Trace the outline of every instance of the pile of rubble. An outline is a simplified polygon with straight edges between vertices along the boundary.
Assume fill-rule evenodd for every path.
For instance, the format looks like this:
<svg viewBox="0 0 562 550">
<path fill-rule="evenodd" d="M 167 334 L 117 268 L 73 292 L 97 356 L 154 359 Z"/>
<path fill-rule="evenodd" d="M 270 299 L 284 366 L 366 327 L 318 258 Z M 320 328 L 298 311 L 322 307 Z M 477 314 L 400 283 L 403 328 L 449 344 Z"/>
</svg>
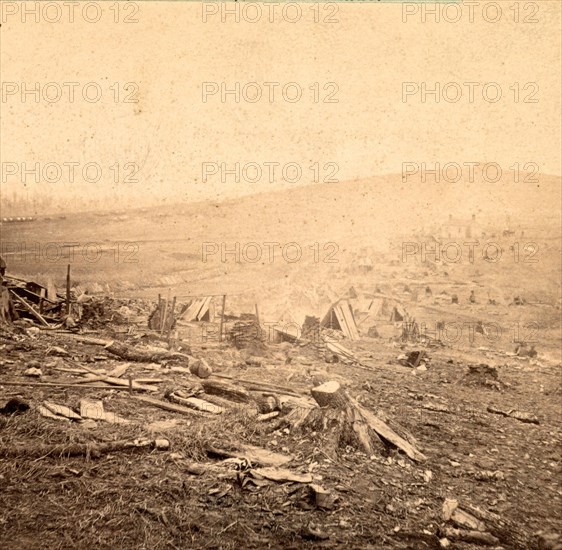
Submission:
<svg viewBox="0 0 562 550">
<path fill-rule="evenodd" d="M 49 328 L 63 325 L 65 321 L 71 317 L 75 310 L 73 306 L 77 303 L 68 288 L 66 296 L 59 295 L 54 287 L 48 288 L 37 283 L 3 275 L 1 280 L 0 320 L 4 322 L 11 322 L 21 319 L 28 319 L 44 327 Z"/>
</svg>

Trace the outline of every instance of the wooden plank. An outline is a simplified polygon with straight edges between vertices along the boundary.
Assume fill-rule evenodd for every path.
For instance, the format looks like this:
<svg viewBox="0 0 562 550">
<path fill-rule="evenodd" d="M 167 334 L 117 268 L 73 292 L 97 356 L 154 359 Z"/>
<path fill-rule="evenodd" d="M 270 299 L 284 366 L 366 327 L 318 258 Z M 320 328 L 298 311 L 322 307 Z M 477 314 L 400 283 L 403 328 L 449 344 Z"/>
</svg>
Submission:
<svg viewBox="0 0 562 550">
<path fill-rule="evenodd" d="M 350 398 L 350 399 L 353 404 L 360 412 L 367 422 L 370 428 L 374 430 L 378 435 L 401 450 L 411 459 L 418 462 L 425 461 L 427 458 L 411 444 L 393 431 L 390 427 L 375 415 L 355 401 L 354 399 Z"/>
<path fill-rule="evenodd" d="M 48 409 L 51 413 L 71 419 L 76 420 L 80 420 L 81 416 L 68 407 L 51 402 L 47 401 L 43 402 L 44 407 Z"/>
<path fill-rule="evenodd" d="M 126 372 L 130 365 L 129 363 L 124 363 L 117 366 L 106 375 L 115 378 L 119 378 Z"/>
<path fill-rule="evenodd" d="M 41 315 L 40 313 L 36 311 L 33 307 L 28 304 L 15 293 L 11 291 L 12 296 L 28 311 L 44 326 L 47 327 L 51 326 L 47 322 Z"/>
<path fill-rule="evenodd" d="M 351 339 L 355 340 L 359 339 L 359 335 L 354 316 L 352 310 L 351 306 L 347 300 L 342 305 L 342 311 L 351 335 Z"/>
<path fill-rule="evenodd" d="M 343 314 L 341 306 L 338 304 L 333 307 L 333 311 L 339 324 L 342 331 L 347 338 L 351 339 L 352 337 L 348 326 L 345 318 Z"/>
<path fill-rule="evenodd" d="M 94 400 L 85 398 L 80 400 L 80 416 L 83 418 L 97 420 L 104 420 L 105 412 L 103 402 L 100 400 Z"/>
</svg>

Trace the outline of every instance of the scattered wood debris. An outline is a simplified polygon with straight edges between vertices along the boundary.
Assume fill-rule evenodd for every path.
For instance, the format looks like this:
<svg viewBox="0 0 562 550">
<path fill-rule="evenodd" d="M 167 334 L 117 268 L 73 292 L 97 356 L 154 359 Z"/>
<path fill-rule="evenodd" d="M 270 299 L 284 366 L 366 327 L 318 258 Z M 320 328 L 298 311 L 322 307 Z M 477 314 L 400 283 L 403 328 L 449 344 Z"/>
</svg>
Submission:
<svg viewBox="0 0 562 550">
<path fill-rule="evenodd" d="M 314 480 L 311 474 L 301 474 L 295 473 L 290 470 L 283 468 L 263 467 L 265 468 L 258 468 L 250 470 L 250 474 L 258 479 L 263 478 L 278 482 L 287 482 L 310 483 Z"/>
<path fill-rule="evenodd" d="M 53 456 L 57 457 L 82 455 L 94 458 L 106 453 L 131 449 L 142 449 L 149 450 L 153 449 L 166 450 L 169 448 L 170 444 L 167 439 L 157 439 L 153 440 L 145 439 L 137 439 L 133 440 L 122 440 L 110 442 L 75 444 L 39 444 L 20 446 L 0 446 L 0 458 L 21 457 L 40 457 Z"/>
<path fill-rule="evenodd" d="M 496 414 L 517 419 L 518 420 L 525 423 L 540 424 L 539 420 L 536 416 L 531 413 L 519 411 L 515 409 L 503 410 L 493 405 L 489 405 L 486 411 Z"/>
</svg>

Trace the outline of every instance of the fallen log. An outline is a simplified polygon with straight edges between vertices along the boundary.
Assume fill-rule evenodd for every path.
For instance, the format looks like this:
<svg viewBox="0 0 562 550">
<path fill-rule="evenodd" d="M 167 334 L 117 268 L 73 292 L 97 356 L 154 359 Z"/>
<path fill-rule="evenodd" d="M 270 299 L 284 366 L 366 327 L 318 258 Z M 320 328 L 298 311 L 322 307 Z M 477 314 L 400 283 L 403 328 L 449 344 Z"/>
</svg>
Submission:
<svg viewBox="0 0 562 550">
<path fill-rule="evenodd" d="M 273 481 L 282 482 L 287 482 L 310 483 L 314 480 L 310 473 L 304 474 L 296 473 L 286 468 L 272 467 L 264 467 L 250 470 L 249 472 L 253 477 L 257 477 L 258 479 L 263 478 Z"/>
<path fill-rule="evenodd" d="M 158 362 L 166 360 L 170 361 L 177 360 L 188 363 L 190 356 L 179 352 L 172 352 L 165 350 L 142 350 L 120 343 L 115 340 L 104 346 L 106 350 L 124 360 L 138 362 L 145 362 L 149 363 L 154 362 Z"/>
<path fill-rule="evenodd" d="M 272 412 L 263 414 L 259 414 L 256 418 L 257 423 L 258 422 L 265 422 L 277 417 L 281 413 L 278 411 L 274 411 Z"/>
<path fill-rule="evenodd" d="M 258 391 L 273 392 L 279 394 L 300 397 L 307 394 L 304 390 L 299 393 L 297 390 L 277 385 L 266 383 L 234 378 L 234 377 L 222 374 L 213 373 L 213 378 L 219 378 L 231 381 L 240 385 L 251 391 Z"/>
<path fill-rule="evenodd" d="M 194 397 L 182 397 L 172 392 L 168 397 L 171 401 L 189 408 L 194 409 L 198 411 L 208 412 L 214 414 L 222 414 L 226 409 L 222 407 L 204 400 Z"/>
<path fill-rule="evenodd" d="M 456 528 L 444 527 L 445 535 L 453 540 L 462 540 L 466 542 L 495 545 L 502 543 L 510 548 L 521 550 L 528 548 L 528 542 L 525 535 L 517 524 L 498 515 L 467 503 L 463 503 L 460 509 L 458 499 L 445 499 L 443 506 L 443 512 L 442 519 L 446 522 L 452 522 Z"/>
<path fill-rule="evenodd" d="M 71 338 L 81 343 L 89 344 L 94 345 L 107 346 L 113 342 L 110 340 L 96 338 L 79 335 L 65 331 L 56 330 L 55 332 L 57 336 L 62 336 Z"/>
<path fill-rule="evenodd" d="M 443 530 L 443 534 L 449 539 L 453 541 L 459 541 L 481 545 L 493 546 L 497 546 L 500 541 L 495 537 L 489 533 L 471 530 L 458 529 L 451 527 L 445 527 Z"/>
<path fill-rule="evenodd" d="M 17 386 L 44 387 L 59 387 L 81 389 L 100 389 L 122 391 L 129 391 L 128 387 L 113 386 L 110 384 L 99 385 L 94 384 L 80 383 L 69 384 L 65 383 L 44 383 L 38 382 L 16 381 L 0 381 L 0 386 L 4 385 Z"/>
<path fill-rule="evenodd" d="M 155 449 L 164 450 L 168 449 L 170 444 L 168 440 L 164 439 L 149 440 L 147 439 L 136 439 L 134 440 L 121 440 L 112 442 L 96 443 L 72 444 L 38 444 L 18 446 L 4 446 L 0 447 L 0 458 L 27 457 L 41 457 L 54 456 L 58 457 L 79 456 L 85 456 L 94 458 L 106 453 L 131 449 Z"/>
<path fill-rule="evenodd" d="M 201 385 L 206 393 L 219 396 L 240 403 L 247 403 L 253 400 L 252 398 L 247 390 L 226 382 L 221 382 L 221 381 L 205 379 L 201 381 Z"/>
<path fill-rule="evenodd" d="M 462 507 L 479 520 L 485 522 L 487 530 L 491 535 L 497 538 L 500 542 L 513 548 L 522 549 L 528 548 L 528 542 L 524 533 L 518 524 L 502 517 L 498 514 L 487 511 L 467 503 L 463 503 Z"/>
<path fill-rule="evenodd" d="M 114 377 L 105 375 L 101 375 L 97 372 L 86 367 L 83 367 L 85 371 L 89 372 L 97 377 L 102 381 L 112 385 L 113 386 L 125 387 L 129 389 L 137 390 L 141 390 L 151 392 L 156 392 L 159 390 L 151 386 L 139 384 L 139 383 L 133 380 L 123 380 L 119 378 Z"/>
<path fill-rule="evenodd" d="M 208 455 L 223 458 L 231 458 L 246 459 L 253 464 L 265 466 L 273 466 L 278 467 L 286 464 L 295 458 L 291 455 L 278 453 L 262 448 L 251 445 L 243 444 L 238 444 L 237 449 L 226 449 L 218 448 L 210 444 L 206 445 L 206 451 Z"/>
<path fill-rule="evenodd" d="M 505 417 L 509 417 L 514 418 L 522 422 L 527 423 L 540 424 L 539 419 L 534 415 L 530 413 L 518 411 L 514 409 L 507 410 L 503 410 L 498 408 L 493 405 L 489 405 L 487 408 L 487 411 L 495 414 L 501 415 Z"/>
<path fill-rule="evenodd" d="M 132 398 L 143 402 L 164 410 L 175 412 L 189 416 L 193 416 L 208 417 L 208 415 L 180 405 L 170 403 L 146 396 L 132 396 Z"/>
</svg>

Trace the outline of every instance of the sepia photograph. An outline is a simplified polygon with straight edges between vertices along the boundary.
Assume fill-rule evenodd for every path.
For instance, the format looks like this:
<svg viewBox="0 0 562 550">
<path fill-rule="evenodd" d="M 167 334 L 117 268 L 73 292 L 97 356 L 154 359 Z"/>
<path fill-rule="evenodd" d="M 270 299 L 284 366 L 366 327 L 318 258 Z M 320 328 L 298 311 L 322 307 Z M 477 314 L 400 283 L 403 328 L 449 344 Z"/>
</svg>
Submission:
<svg viewBox="0 0 562 550">
<path fill-rule="evenodd" d="M 341 0 L 337 1 L 53 0 L 0 0 L 0 547 L 5 549 L 284 550 L 562 550 L 562 3 L 558 0 Z"/>
</svg>

